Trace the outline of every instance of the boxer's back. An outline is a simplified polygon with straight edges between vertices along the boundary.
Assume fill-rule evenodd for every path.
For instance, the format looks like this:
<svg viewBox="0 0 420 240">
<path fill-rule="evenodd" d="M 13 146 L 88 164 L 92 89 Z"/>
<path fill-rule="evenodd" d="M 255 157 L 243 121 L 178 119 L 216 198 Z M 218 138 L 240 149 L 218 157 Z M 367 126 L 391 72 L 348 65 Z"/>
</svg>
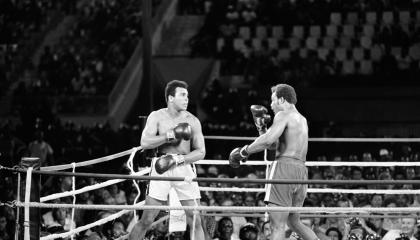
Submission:
<svg viewBox="0 0 420 240">
<path fill-rule="evenodd" d="M 305 161 L 307 153 L 308 145 L 308 128 L 306 119 L 299 112 L 295 111 L 290 111 L 283 117 L 286 117 L 287 123 L 286 127 L 285 127 L 284 131 L 279 140 L 279 148 L 280 156 L 283 156 L 295 158 Z"/>
</svg>

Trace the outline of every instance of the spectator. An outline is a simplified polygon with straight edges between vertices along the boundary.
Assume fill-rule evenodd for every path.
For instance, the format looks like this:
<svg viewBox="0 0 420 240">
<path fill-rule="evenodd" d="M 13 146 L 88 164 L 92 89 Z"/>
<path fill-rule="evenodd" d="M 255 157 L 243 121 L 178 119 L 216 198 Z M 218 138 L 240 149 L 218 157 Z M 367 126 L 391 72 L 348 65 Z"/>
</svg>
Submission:
<svg viewBox="0 0 420 240">
<path fill-rule="evenodd" d="M 260 234 L 260 240 L 270 240 L 271 238 L 271 228 L 270 223 L 269 221 L 265 221 L 262 226 L 261 228 L 262 230 Z"/>
<path fill-rule="evenodd" d="M 11 240 L 12 238 L 12 236 L 10 236 L 8 231 L 7 230 L 7 221 L 6 216 L 2 215 L 0 215 L 0 239 L 5 240 Z"/>
<path fill-rule="evenodd" d="M 414 235 L 416 232 L 417 228 L 416 223 L 417 225 L 417 218 L 413 217 L 407 217 L 401 219 L 402 224 L 401 225 L 400 229 L 395 229 L 388 231 L 385 235 L 382 240 L 391 240 L 402 239 L 407 240 L 405 239 L 413 240 L 417 240 Z"/>
<path fill-rule="evenodd" d="M 125 224 L 121 219 L 117 219 L 113 221 L 111 234 L 111 238 L 114 239 L 115 239 L 127 234 Z"/>
<path fill-rule="evenodd" d="M 256 226 L 252 223 L 247 223 L 243 225 L 242 225 L 239 232 L 239 239 L 242 240 L 257 240 L 258 238 L 258 234 L 259 232 L 257 226 Z"/>
<path fill-rule="evenodd" d="M 50 145 L 49 143 L 44 140 L 44 132 L 41 130 L 37 130 L 35 133 L 35 140 L 30 143 L 28 149 L 29 147 L 29 151 L 30 157 L 38 157 L 40 160 L 41 166 L 44 166 L 55 165 L 53 160 L 53 149 Z"/>
<path fill-rule="evenodd" d="M 339 230 L 339 229 L 335 227 L 330 227 L 332 228 L 328 228 L 325 234 L 326 234 L 326 236 L 330 237 L 331 240 L 342 240 L 342 234 Z"/>
<path fill-rule="evenodd" d="M 233 234 L 234 228 L 232 220 L 228 217 L 224 217 L 220 219 L 218 223 L 218 230 L 217 237 L 213 239 L 216 240 L 239 240 L 239 238 L 234 236 Z"/>
</svg>

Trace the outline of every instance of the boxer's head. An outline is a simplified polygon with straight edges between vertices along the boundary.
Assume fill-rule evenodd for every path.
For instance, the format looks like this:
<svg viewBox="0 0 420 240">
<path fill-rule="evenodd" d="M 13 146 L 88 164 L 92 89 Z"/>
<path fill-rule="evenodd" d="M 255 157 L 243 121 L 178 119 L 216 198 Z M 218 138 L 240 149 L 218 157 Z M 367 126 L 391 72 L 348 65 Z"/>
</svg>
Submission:
<svg viewBox="0 0 420 240">
<path fill-rule="evenodd" d="M 177 88 L 186 89 L 186 90 L 188 89 L 188 85 L 186 82 L 178 80 L 173 80 L 169 82 L 168 82 L 165 89 L 165 99 L 168 104 L 169 101 L 169 96 L 176 97 L 177 89 Z"/>
<path fill-rule="evenodd" d="M 277 85 L 272 87 L 272 92 L 271 101 L 272 99 L 271 108 L 272 108 L 275 113 L 284 109 L 284 104 L 293 104 L 293 105 L 297 103 L 297 97 L 294 88 L 289 85 L 285 84 L 279 84 Z"/>
</svg>

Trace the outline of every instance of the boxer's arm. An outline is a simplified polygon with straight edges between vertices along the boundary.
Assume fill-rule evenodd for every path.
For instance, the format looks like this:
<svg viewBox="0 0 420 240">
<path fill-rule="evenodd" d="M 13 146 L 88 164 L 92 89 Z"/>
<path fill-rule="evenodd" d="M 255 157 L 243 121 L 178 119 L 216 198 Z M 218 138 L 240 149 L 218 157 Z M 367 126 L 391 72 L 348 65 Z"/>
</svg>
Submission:
<svg viewBox="0 0 420 240">
<path fill-rule="evenodd" d="M 166 135 L 157 135 L 158 131 L 158 113 L 155 111 L 151 113 L 147 119 L 146 124 L 143 130 L 140 143 L 143 149 L 152 149 L 157 147 L 167 142 L 167 138 Z"/>
<path fill-rule="evenodd" d="M 191 145 L 192 151 L 184 156 L 185 162 L 185 164 L 189 164 L 194 162 L 200 160 L 204 159 L 206 151 L 205 146 L 204 138 L 200 121 L 195 117 L 194 118 L 193 122 L 191 125 L 192 130 Z"/>
<path fill-rule="evenodd" d="M 286 113 L 282 112 L 278 112 L 275 116 L 272 126 L 267 130 L 267 132 L 261 135 L 252 143 L 247 147 L 246 151 L 250 154 L 262 151 L 269 148 L 272 144 L 277 142 L 277 141 L 284 131 L 285 128 L 287 124 L 287 120 Z"/>
</svg>

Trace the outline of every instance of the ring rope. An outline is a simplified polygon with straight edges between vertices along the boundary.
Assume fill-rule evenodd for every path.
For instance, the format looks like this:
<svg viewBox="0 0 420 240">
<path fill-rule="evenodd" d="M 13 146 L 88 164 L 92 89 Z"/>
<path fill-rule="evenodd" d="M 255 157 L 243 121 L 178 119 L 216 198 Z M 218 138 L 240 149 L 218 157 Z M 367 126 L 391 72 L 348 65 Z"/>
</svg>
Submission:
<svg viewBox="0 0 420 240">
<path fill-rule="evenodd" d="M 99 158 L 94 159 L 76 163 L 76 167 L 79 167 L 92 165 L 98 163 L 109 161 L 126 155 L 133 153 L 131 152 L 136 152 L 143 149 L 140 145 L 139 147 L 134 147 L 131 149 L 118 153 Z M 72 164 L 64 164 L 62 165 L 58 165 L 45 167 L 41 167 L 41 170 L 46 171 L 58 171 L 72 168 Z"/>
<path fill-rule="evenodd" d="M 95 210 L 101 209 L 102 210 L 158 210 L 167 211 L 171 210 L 202 211 L 218 211 L 241 212 L 262 212 L 266 211 L 273 212 L 302 212 L 306 213 L 311 212 L 336 213 L 368 213 L 372 212 L 377 213 L 381 212 L 386 213 L 396 213 L 400 214 L 405 213 L 420 212 L 420 207 L 380 207 L 376 208 L 372 207 L 355 207 L 351 208 L 347 207 L 266 207 L 255 207 L 233 206 L 174 206 L 156 205 L 158 206 L 150 205 L 146 206 L 132 205 L 90 205 L 78 204 L 74 205 L 70 204 L 43 203 L 33 202 L 26 203 L 20 202 L 14 202 L 15 206 L 20 207 L 54 208 L 71 208 Z"/>
<path fill-rule="evenodd" d="M 420 138 L 309 138 L 308 141 L 313 142 L 420 142 Z M 241 140 L 252 141 L 256 139 L 256 137 L 252 137 L 230 136 L 219 136 L 211 135 L 209 136 L 204 136 L 205 139 L 214 140 Z"/>
<path fill-rule="evenodd" d="M 131 210 L 129 210 L 124 209 L 119 212 L 115 213 L 104 218 L 89 224 L 76 228 L 71 231 L 66 232 L 57 234 L 53 234 L 43 237 L 40 238 L 40 240 L 47 240 L 59 238 L 65 238 L 81 232 L 99 225 L 102 225 L 108 222 L 120 217 L 125 214 L 129 212 Z M 135 207 L 140 207 L 144 205 L 144 201 L 131 206 Z M 70 203 L 65 205 L 70 205 L 71 207 Z M 81 206 L 79 205 L 73 205 L 76 206 Z M 68 208 L 70 207 L 66 207 L 64 208 Z M 123 205 L 118 205 L 121 206 Z"/>
<path fill-rule="evenodd" d="M 114 180 L 109 180 L 104 182 L 84 187 L 74 191 L 64 191 L 66 192 L 57 193 L 46 196 L 40 198 L 40 202 L 44 202 L 52 200 L 69 196 L 75 195 L 94 190 L 109 186 L 115 184 L 125 181 L 127 180 L 125 179 L 112 179 Z M 134 174 L 139 176 L 147 174 L 150 170 L 150 168 L 146 168 Z"/>
<path fill-rule="evenodd" d="M 342 166 L 346 166 L 369 167 L 388 167 L 399 166 L 403 167 L 414 166 L 420 166 L 420 162 L 353 162 L 347 162 L 327 161 L 323 162 L 313 161 L 306 161 L 305 164 L 307 167 L 322 166 L 330 166 L 335 167 Z M 229 165 L 229 160 L 213 160 L 207 159 L 205 160 L 200 160 L 194 163 L 196 164 L 207 165 Z M 264 161 L 256 160 L 249 160 L 241 165 L 249 166 L 256 166 L 260 165 L 262 166 L 268 164 Z M 269 161 L 270 165 L 272 161 Z"/>
<path fill-rule="evenodd" d="M 420 180 L 307 180 L 285 179 L 247 179 L 243 178 L 239 179 L 223 178 L 206 178 L 198 177 L 191 180 L 194 181 L 200 182 L 223 183 L 254 183 L 289 184 L 313 184 L 336 185 L 350 185 L 354 184 L 359 185 L 388 185 L 397 184 L 402 185 L 407 184 L 416 185 L 420 185 Z M 52 171 L 43 171 L 33 170 L 32 173 L 35 174 L 48 175 L 71 176 L 75 175 L 81 177 L 101 178 L 106 179 L 133 179 L 147 181 L 153 180 L 162 181 L 185 181 L 185 178 L 181 177 L 171 177 L 149 176 L 138 176 L 118 174 L 109 174 L 87 173 L 58 172 Z M 2 169 L 15 172 L 27 172 L 23 169 L 17 169 L 5 167 L 2 167 Z"/>
<path fill-rule="evenodd" d="M 300 214 L 301 219 L 302 218 L 349 218 L 353 217 L 366 218 L 372 218 L 376 219 L 381 218 L 401 218 L 414 217 L 418 217 L 418 215 L 416 214 L 403 214 L 405 215 L 400 214 L 394 215 L 395 214 L 389 215 L 367 214 L 340 214 L 334 213 L 336 214 Z M 227 216 L 232 217 L 263 217 L 266 215 L 262 213 L 203 213 L 200 215 L 204 216 L 208 216 L 223 217 Z"/>
<path fill-rule="evenodd" d="M 420 194 L 420 189 L 413 190 L 411 189 L 401 189 L 397 190 L 391 189 L 343 189 L 321 188 L 308 188 L 307 191 L 309 193 L 340 193 L 363 194 L 402 194 L 411 195 Z M 265 188 L 249 188 L 227 187 L 222 188 L 210 187 L 200 187 L 200 191 L 209 191 L 232 192 L 265 192 Z"/>
<path fill-rule="evenodd" d="M 28 167 L 26 175 L 25 195 L 25 205 L 29 203 L 30 201 L 31 189 L 31 185 L 32 177 L 33 167 Z M 29 240 L 30 238 L 30 215 L 30 210 L 29 205 L 28 205 L 24 207 L 24 240 Z"/>
</svg>

